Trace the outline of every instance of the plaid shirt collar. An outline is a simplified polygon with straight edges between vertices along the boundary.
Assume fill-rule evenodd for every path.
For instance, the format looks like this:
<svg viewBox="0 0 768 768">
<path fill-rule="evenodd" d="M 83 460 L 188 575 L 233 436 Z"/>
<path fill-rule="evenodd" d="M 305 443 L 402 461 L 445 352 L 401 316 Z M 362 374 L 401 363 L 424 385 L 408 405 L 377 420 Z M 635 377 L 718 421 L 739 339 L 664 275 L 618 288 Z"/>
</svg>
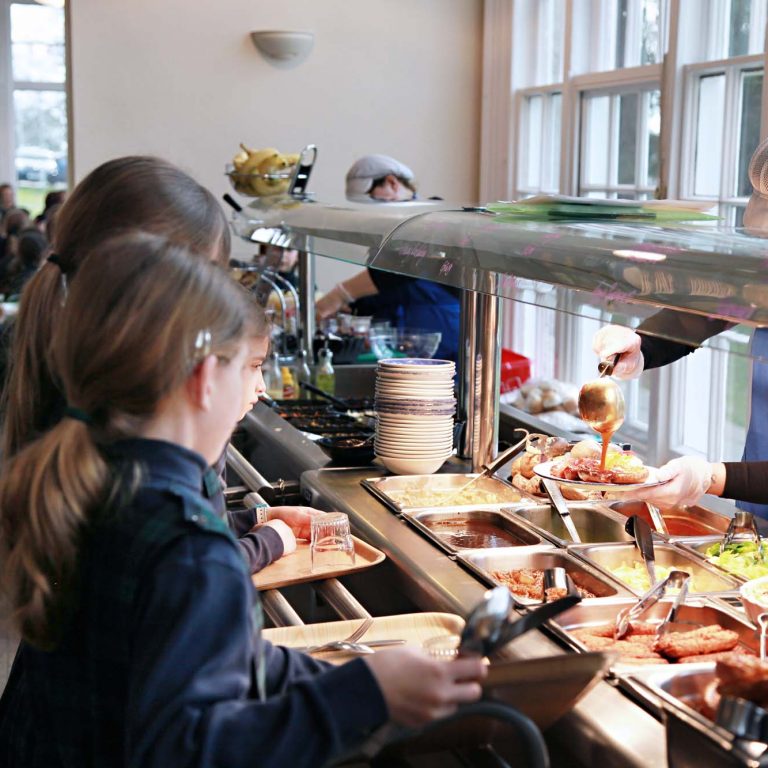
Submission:
<svg viewBox="0 0 768 768">
<path fill-rule="evenodd" d="M 198 493 L 203 487 L 205 475 L 209 468 L 204 458 L 199 454 L 174 443 L 158 440 L 138 438 L 133 438 L 118 441 L 108 446 L 104 451 L 110 460 L 135 462 L 141 465 L 144 481 L 154 484 L 169 485 L 175 484 L 185 486 Z"/>
</svg>

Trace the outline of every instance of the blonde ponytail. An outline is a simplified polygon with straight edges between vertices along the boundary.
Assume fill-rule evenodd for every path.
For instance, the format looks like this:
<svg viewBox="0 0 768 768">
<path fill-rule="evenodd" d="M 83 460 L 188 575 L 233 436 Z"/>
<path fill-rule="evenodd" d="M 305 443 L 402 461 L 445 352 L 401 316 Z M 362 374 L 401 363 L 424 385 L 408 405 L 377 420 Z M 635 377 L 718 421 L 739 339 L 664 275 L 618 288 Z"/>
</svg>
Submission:
<svg viewBox="0 0 768 768">
<path fill-rule="evenodd" d="M 61 615 L 66 606 L 76 572 L 78 545 L 83 526 L 91 511 L 105 501 L 111 492 L 110 471 L 92 439 L 87 425 L 66 417 L 49 432 L 22 450 L 9 464 L 0 483 L 0 507 L 2 511 L 2 581 L 13 606 L 13 620 L 24 639 L 41 648 L 50 648 L 56 644 L 56 633 L 65 617 Z"/>
</svg>

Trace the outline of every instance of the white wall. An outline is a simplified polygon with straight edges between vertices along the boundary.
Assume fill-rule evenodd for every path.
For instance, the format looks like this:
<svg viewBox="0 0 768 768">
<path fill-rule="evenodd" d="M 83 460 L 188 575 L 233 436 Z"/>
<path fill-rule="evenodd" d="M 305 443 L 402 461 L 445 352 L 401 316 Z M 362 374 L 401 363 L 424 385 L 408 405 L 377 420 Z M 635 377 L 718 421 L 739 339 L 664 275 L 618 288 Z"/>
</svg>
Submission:
<svg viewBox="0 0 768 768">
<path fill-rule="evenodd" d="M 425 195 L 437 194 L 456 201 L 473 201 L 477 192 L 481 65 L 482 0 L 215 0 L 76 0 L 71 5 L 74 174 L 76 180 L 105 159 L 128 153 L 154 153 L 181 165 L 218 195 L 229 189 L 222 171 L 242 140 L 252 146 L 275 146 L 286 153 L 316 142 L 320 153 L 309 187 L 322 201 L 342 200 L 344 172 L 357 156 L 372 152 L 391 154 L 413 167 Z M 295 29 L 315 32 L 315 48 L 306 62 L 289 70 L 271 66 L 253 46 L 247 33 L 257 29 Z M 334 262 L 324 263 L 319 270 L 321 288 L 331 284 L 341 273 Z"/>
</svg>

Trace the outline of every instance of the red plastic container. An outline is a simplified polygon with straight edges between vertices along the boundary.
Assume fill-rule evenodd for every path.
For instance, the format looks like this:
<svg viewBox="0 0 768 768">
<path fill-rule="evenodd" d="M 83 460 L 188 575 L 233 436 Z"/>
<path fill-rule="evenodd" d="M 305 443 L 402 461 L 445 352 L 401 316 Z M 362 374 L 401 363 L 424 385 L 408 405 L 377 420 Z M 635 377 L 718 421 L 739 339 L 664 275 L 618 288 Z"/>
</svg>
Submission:
<svg viewBox="0 0 768 768">
<path fill-rule="evenodd" d="M 502 394 L 518 388 L 531 377 L 531 369 L 530 360 L 526 357 L 506 348 L 502 348 L 501 370 L 500 377 L 500 390 Z"/>
</svg>

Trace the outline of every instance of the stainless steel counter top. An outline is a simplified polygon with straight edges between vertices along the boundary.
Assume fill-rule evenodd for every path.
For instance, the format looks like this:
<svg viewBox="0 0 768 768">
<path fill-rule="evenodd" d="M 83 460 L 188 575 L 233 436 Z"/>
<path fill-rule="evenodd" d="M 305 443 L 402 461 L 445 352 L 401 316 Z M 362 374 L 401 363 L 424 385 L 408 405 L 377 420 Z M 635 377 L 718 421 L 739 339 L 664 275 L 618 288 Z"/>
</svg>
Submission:
<svg viewBox="0 0 768 768">
<path fill-rule="evenodd" d="M 301 478 L 302 489 L 308 501 L 322 509 L 345 511 L 349 516 L 355 533 L 385 552 L 395 567 L 399 578 L 417 604 L 425 610 L 449 611 L 464 615 L 478 602 L 486 587 L 454 560 L 422 536 L 359 485 L 361 480 L 386 474 L 383 469 L 364 468 L 360 469 L 325 469 L 305 471 Z M 666 766 L 665 730 L 661 723 L 634 703 L 611 684 L 603 681 L 581 700 L 572 712 L 551 729 L 553 737 L 584 764 L 598 763 L 603 766 L 644 768 Z M 519 659 L 543 657 L 566 652 L 553 639 L 541 632 L 533 631 L 515 640 L 506 652 L 510 657 Z M 446 465 L 447 470 L 466 471 L 466 467 L 456 462 Z"/>
</svg>

